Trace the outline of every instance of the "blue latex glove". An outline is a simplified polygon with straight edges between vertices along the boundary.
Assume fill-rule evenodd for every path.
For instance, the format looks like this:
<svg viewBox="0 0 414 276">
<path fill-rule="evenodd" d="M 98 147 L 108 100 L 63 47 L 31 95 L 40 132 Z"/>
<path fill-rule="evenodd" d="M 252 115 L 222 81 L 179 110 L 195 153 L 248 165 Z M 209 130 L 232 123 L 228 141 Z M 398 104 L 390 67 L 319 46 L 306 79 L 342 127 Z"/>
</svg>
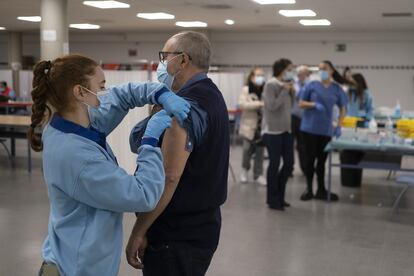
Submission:
<svg viewBox="0 0 414 276">
<path fill-rule="evenodd" d="M 177 120 L 182 127 L 184 122 L 187 117 L 191 107 L 189 103 L 187 101 L 180 97 L 175 94 L 175 93 L 168 91 L 160 95 L 158 99 L 158 103 L 161 104 L 168 114 L 173 115 Z"/>
<path fill-rule="evenodd" d="M 337 139 L 338 138 L 341 136 L 342 132 L 341 128 L 342 127 L 338 126 L 334 129 L 334 135 Z"/>
<path fill-rule="evenodd" d="M 319 102 L 315 102 L 315 109 L 319 111 L 325 111 L 325 107 L 320 103 Z"/>
<path fill-rule="evenodd" d="M 161 111 L 152 116 L 147 125 L 146 129 L 144 133 L 143 138 L 153 138 L 159 140 L 160 137 L 165 130 L 167 128 L 171 127 L 172 119 L 165 110 L 161 110 Z"/>
</svg>

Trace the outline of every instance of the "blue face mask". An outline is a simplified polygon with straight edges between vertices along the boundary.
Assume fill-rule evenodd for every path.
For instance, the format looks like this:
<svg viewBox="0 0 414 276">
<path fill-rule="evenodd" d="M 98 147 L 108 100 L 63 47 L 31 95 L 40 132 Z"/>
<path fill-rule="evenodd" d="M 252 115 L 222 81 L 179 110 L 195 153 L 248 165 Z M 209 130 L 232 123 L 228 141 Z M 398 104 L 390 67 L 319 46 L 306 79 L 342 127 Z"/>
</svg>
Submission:
<svg viewBox="0 0 414 276">
<path fill-rule="evenodd" d="M 292 81 L 294 79 L 294 75 L 292 71 L 288 71 L 288 73 L 287 71 L 283 78 L 284 81 Z"/>
<path fill-rule="evenodd" d="M 263 76 L 255 76 L 254 82 L 256 84 L 254 85 L 261 86 L 265 83 L 265 77 Z"/>
<path fill-rule="evenodd" d="M 163 61 L 165 62 L 159 62 L 157 69 L 157 77 L 158 81 L 165 84 L 170 90 L 172 87 L 172 86 L 175 76 L 180 72 L 175 73 L 175 75 L 173 76 L 168 73 L 168 61 Z M 179 56 L 179 55 L 171 59 L 170 61 Z"/>
<path fill-rule="evenodd" d="M 167 70 L 168 66 L 168 62 L 166 60 L 165 62 L 161 62 L 158 64 L 157 71 L 157 78 L 159 82 L 166 84 L 169 89 L 171 89 L 173 81 L 174 81 L 174 76 L 172 76 L 169 74 Z"/>
<path fill-rule="evenodd" d="M 327 80 L 330 78 L 329 72 L 325 70 L 320 70 L 319 73 L 319 75 L 322 81 L 326 81 Z"/>
</svg>

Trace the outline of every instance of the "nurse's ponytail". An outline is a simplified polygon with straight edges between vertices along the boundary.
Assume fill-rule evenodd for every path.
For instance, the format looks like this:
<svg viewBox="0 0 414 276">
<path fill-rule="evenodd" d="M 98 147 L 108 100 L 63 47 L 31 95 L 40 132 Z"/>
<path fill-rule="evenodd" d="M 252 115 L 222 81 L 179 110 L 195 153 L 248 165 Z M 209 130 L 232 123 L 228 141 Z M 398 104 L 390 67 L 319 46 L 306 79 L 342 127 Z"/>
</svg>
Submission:
<svg viewBox="0 0 414 276">
<path fill-rule="evenodd" d="M 346 79 L 343 77 L 341 75 L 336 69 L 331 61 L 327 60 L 326 60 L 322 62 L 326 64 L 333 70 L 332 78 L 338 83 L 342 85 L 347 83 Z"/>
<path fill-rule="evenodd" d="M 33 102 L 32 108 L 31 125 L 28 131 L 27 136 L 33 150 L 42 152 L 43 146 L 41 134 L 42 128 L 49 120 L 54 112 L 62 113 L 73 108 L 73 96 L 69 93 L 72 88 L 78 84 L 89 87 L 89 76 L 93 75 L 98 64 L 92 59 L 79 55 L 68 55 L 63 57 L 55 59 L 54 61 L 41 61 L 34 66 L 33 73 L 33 81 L 32 83 L 33 89 L 31 93 Z"/>
</svg>

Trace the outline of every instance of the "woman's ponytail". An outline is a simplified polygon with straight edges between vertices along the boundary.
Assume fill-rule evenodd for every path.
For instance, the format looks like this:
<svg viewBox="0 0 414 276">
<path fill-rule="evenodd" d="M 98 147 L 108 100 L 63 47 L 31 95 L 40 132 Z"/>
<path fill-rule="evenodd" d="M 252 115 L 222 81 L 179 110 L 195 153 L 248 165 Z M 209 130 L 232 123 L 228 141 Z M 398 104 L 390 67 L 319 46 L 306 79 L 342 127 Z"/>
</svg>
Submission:
<svg viewBox="0 0 414 276">
<path fill-rule="evenodd" d="M 35 151 L 42 151 L 43 147 L 41 132 L 36 131 L 43 123 L 49 119 L 52 113 L 50 108 L 47 104 L 48 100 L 48 95 L 50 95 L 51 86 L 49 82 L 49 75 L 52 65 L 50 61 L 41 61 L 35 65 L 33 72 L 33 89 L 31 93 L 33 102 L 32 108 L 31 125 L 28 131 L 27 135 L 32 148 Z"/>
<path fill-rule="evenodd" d="M 33 101 L 31 121 L 31 125 L 28 131 L 27 136 L 33 150 L 40 152 L 43 148 L 41 133 L 41 128 L 47 123 L 54 112 L 62 114 L 73 109 L 73 96 L 71 92 L 75 85 L 79 85 L 88 86 L 90 77 L 95 73 L 95 69 L 99 66 L 97 62 L 87 57 L 73 54 L 57 58 L 53 61 L 41 61 L 35 65 L 33 72 L 33 89 L 31 93 Z"/>
<path fill-rule="evenodd" d="M 327 64 L 333 71 L 332 78 L 338 83 L 342 85 L 346 83 L 347 83 L 346 79 L 343 77 L 341 75 L 336 69 L 331 61 L 327 60 L 323 61 L 323 63 Z"/>
</svg>

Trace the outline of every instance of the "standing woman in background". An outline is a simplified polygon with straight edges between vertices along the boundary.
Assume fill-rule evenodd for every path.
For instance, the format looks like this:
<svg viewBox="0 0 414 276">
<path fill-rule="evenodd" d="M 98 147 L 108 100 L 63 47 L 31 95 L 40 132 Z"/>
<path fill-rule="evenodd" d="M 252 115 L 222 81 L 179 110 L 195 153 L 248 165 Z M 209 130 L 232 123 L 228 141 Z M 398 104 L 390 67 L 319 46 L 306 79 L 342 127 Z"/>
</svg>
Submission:
<svg viewBox="0 0 414 276">
<path fill-rule="evenodd" d="M 336 70 L 330 61 L 324 61 L 319 65 L 320 81 L 313 81 L 306 86 L 301 95 L 300 107 L 305 108 L 301 124 L 301 131 L 303 132 L 306 157 L 306 170 L 307 188 L 301 197 L 301 200 L 309 200 L 314 197 L 313 190 L 313 179 L 315 171 L 315 161 L 317 161 L 316 168 L 318 187 L 315 197 L 316 199 L 327 200 L 327 192 L 325 188 L 325 163 L 327 158 L 327 154 L 324 150 L 326 146 L 330 141 L 333 135 L 339 136 L 341 132 L 342 121 L 346 113 L 346 96 L 341 86 L 345 81 Z M 338 126 L 334 129 L 332 124 L 333 114 L 333 109 L 335 105 L 339 107 L 339 115 Z M 331 200 L 338 201 L 338 196 L 331 192 Z"/>
<path fill-rule="evenodd" d="M 291 206 L 285 200 L 285 192 L 286 184 L 293 167 L 293 156 L 294 152 L 293 145 L 293 137 L 291 133 L 291 112 L 295 94 L 295 90 L 293 86 L 293 66 L 291 61 L 287 59 L 280 59 L 275 62 L 273 66 L 273 76 L 265 85 L 263 93 L 263 99 L 264 103 L 263 114 L 264 115 L 262 125 L 263 141 L 267 149 L 269 156 L 269 166 L 267 172 L 267 203 L 269 208 L 283 211 L 285 207 Z M 279 169 L 281 157 L 283 160 L 283 167 Z"/>
<path fill-rule="evenodd" d="M 163 192 L 165 178 L 162 155 L 158 145 L 158 138 L 171 123 L 171 113 L 181 122 L 186 118 L 189 110 L 188 103 L 174 94 L 161 83 L 131 83 L 111 88 L 103 93 L 97 91 L 105 91 L 105 78 L 102 70 L 94 60 L 78 55 L 68 55 L 52 61 L 41 61 L 34 67 L 33 90 L 32 124 L 28 132 L 28 138 L 34 151 L 43 151 L 43 171 L 50 203 L 48 234 L 43 245 L 42 255 L 44 260 L 39 275 L 69 275 L 73 276 L 100 275 L 115 276 L 118 272 L 122 247 L 122 212 L 147 212 L 155 208 Z M 137 170 L 134 175 L 130 175 L 118 166 L 115 156 L 106 141 L 106 136 L 110 134 L 132 108 L 142 106 L 146 104 L 162 104 L 165 110 L 152 117 L 148 125 L 138 151 Z M 42 135 L 37 129 L 45 126 Z"/>
<path fill-rule="evenodd" d="M 366 121 L 370 121 L 373 116 L 373 99 L 371 94 L 368 90 L 368 87 L 365 79 L 362 74 L 358 73 L 352 75 L 351 82 L 354 84 L 350 86 L 348 93 L 348 102 L 347 115 L 350 116 L 363 118 Z"/>
<path fill-rule="evenodd" d="M 265 82 L 264 70 L 260 68 L 254 68 L 248 76 L 246 84 L 243 88 L 242 93 L 239 98 L 239 106 L 242 111 L 239 132 L 243 139 L 243 150 L 242 165 L 243 171 L 240 177 L 240 181 L 245 184 L 248 180 L 248 172 L 251 167 L 251 159 L 254 154 L 254 163 L 253 172 L 254 180 L 261 185 L 266 185 L 266 181 L 262 174 L 263 172 L 263 160 L 264 148 L 262 144 L 261 133 L 262 111 L 263 106 L 262 95 L 263 89 Z"/>
</svg>

